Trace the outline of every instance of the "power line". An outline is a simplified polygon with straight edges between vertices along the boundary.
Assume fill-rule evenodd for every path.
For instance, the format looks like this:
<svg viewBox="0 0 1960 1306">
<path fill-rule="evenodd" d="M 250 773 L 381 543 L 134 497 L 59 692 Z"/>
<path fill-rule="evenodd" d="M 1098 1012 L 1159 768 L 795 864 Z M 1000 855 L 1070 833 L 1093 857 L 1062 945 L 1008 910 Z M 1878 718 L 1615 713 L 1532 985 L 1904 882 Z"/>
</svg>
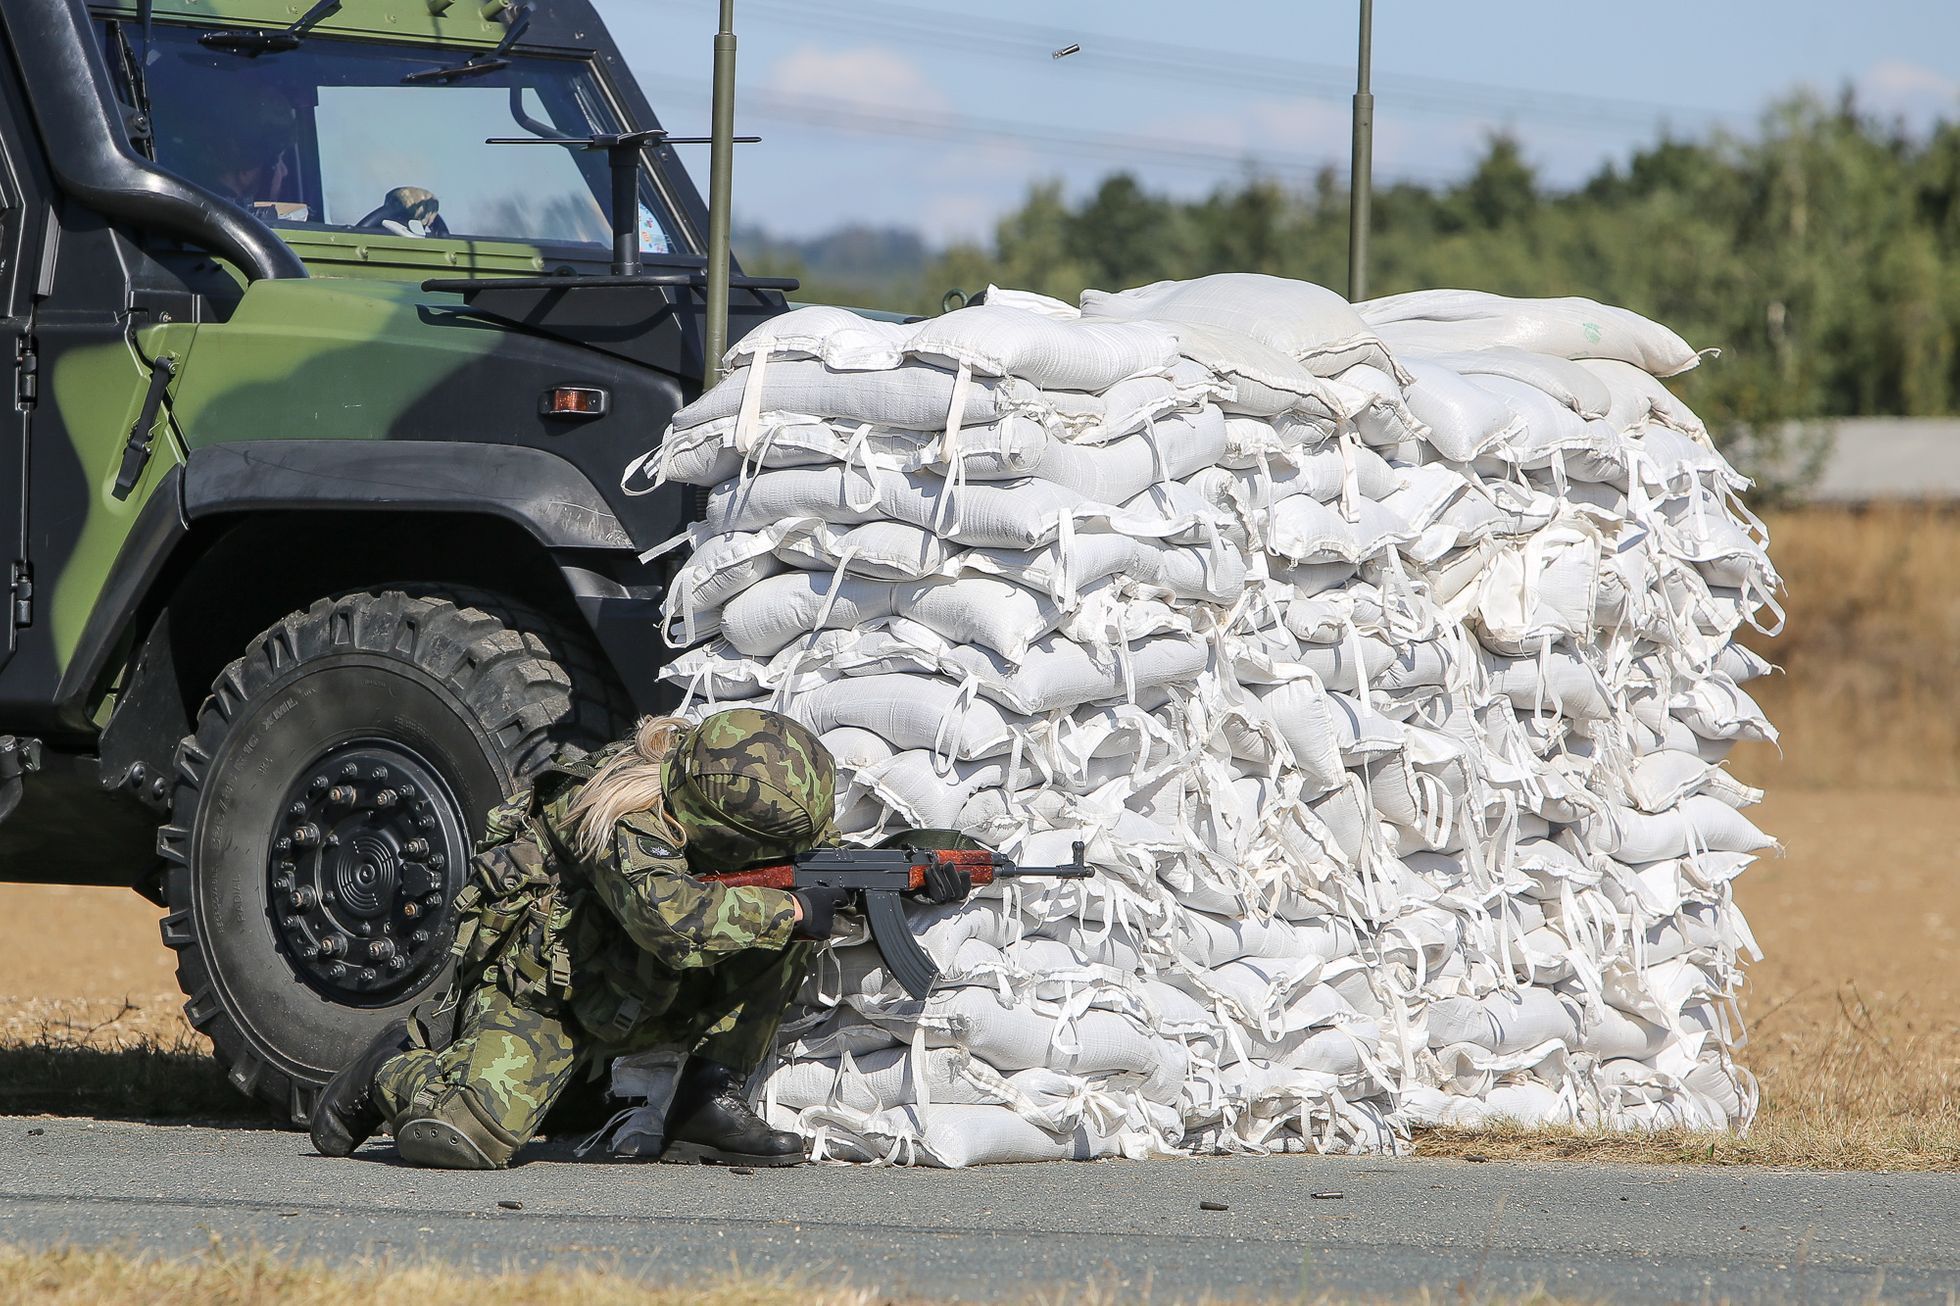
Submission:
<svg viewBox="0 0 1960 1306">
<path fill-rule="evenodd" d="M 1322 157 L 1261 151 L 1226 154 L 1215 143 L 1157 136 L 1064 129 L 1022 121 L 992 119 L 932 110 L 889 110 L 841 99 L 744 89 L 738 97 L 743 115 L 800 126 L 904 138 L 973 144 L 1000 143 L 1028 146 L 1040 152 L 1137 165 L 1148 164 L 1220 173 L 1241 166 L 1276 176 L 1307 179 L 1325 170 L 1341 171 L 1346 160 L 1333 154 Z M 659 85 L 706 93 L 707 83 L 665 78 Z M 1440 174 L 1405 174 L 1399 179 L 1434 183 L 1449 180 Z"/>
<path fill-rule="evenodd" d="M 996 19 L 979 20 L 877 0 L 747 0 L 747 6 L 779 21 L 836 35 L 841 31 L 1020 62 L 1051 54 L 1058 45 L 1080 41 L 1083 50 L 1069 60 L 1071 70 L 1300 96 L 1346 103 L 1353 71 L 1347 66 L 1191 46 Z M 1489 112 L 1574 126 L 1650 128 L 1670 116 L 1717 120 L 1725 111 L 1688 105 L 1529 90 L 1453 79 L 1382 74 L 1378 83 L 1398 110 L 1459 116 L 1466 112 Z"/>
</svg>

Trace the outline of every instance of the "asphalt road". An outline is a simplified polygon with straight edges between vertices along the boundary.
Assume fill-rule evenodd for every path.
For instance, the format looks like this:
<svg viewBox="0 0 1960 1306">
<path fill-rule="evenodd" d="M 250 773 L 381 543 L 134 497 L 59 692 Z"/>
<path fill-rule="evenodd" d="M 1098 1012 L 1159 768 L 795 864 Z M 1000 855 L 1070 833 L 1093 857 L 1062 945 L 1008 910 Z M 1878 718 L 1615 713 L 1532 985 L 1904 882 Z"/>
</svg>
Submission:
<svg viewBox="0 0 1960 1306">
<path fill-rule="evenodd" d="M 1190 1297 L 1336 1291 L 1381 1294 L 1534 1289 L 1626 1302 L 1960 1300 L 1960 1175 L 1825 1174 L 1751 1170 L 1285 1157 L 1005 1166 L 959 1172 L 830 1166 L 744 1175 L 691 1167 L 575 1163 L 566 1146 L 534 1146 L 521 1168 L 493 1175 L 407 1170 L 381 1145 L 340 1162 L 317 1158 L 301 1134 L 17 1117 L 0 1121 L 0 1244 L 106 1244 L 162 1254 L 191 1254 L 221 1243 L 317 1258 L 441 1259 L 487 1268 L 578 1262 L 672 1280 L 742 1268 L 922 1295 L 991 1299 L 1086 1283 L 1148 1290 L 1157 1305 Z"/>
</svg>

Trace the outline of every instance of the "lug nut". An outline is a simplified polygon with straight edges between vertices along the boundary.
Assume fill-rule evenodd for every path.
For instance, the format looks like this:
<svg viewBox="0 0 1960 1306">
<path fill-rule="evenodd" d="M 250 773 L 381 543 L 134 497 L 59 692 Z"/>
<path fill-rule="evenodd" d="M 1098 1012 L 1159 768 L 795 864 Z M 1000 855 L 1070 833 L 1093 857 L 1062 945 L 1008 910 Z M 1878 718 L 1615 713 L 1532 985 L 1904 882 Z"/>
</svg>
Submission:
<svg viewBox="0 0 1960 1306">
<path fill-rule="evenodd" d="M 383 789 L 377 793 L 373 801 L 376 807 L 385 808 L 393 806 L 397 802 L 399 795 L 394 789 Z"/>
<path fill-rule="evenodd" d="M 389 939 L 378 939 L 370 941 L 368 950 L 370 957 L 376 960 L 386 960 L 395 954 L 394 944 Z"/>
<path fill-rule="evenodd" d="M 275 849 L 282 853 L 290 852 L 293 846 L 293 840 L 288 837 L 282 837 L 275 842 Z"/>
<path fill-rule="evenodd" d="M 407 958 L 397 955 L 390 958 L 387 964 L 391 970 L 400 971 L 406 968 L 407 964 Z"/>
<path fill-rule="evenodd" d="M 432 853 L 428 858 L 428 863 L 434 870 L 441 871 L 447 867 L 447 857 L 443 852 Z"/>
<path fill-rule="evenodd" d="M 162 799 L 168 791 L 168 782 L 160 775 L 151 782 L 150 792 L 153 798 Z"/>
<path fill-rule="evenodd" d="M 273 886 L 276 891 L 284 892 L 292 889 L 294 881 L 289 874 L 283 875 L 273 881 Z"/>
<path fill-rule="evenodd" d="M 410 840 L 404 844 L 402 851 L 406 857 L 419 858 L 427 856 L 430 852 L 430 845 L 426 839 L 418 837 Z"/>
<path fill-rule="evenodd" d="M 419 944 L 424 944 L 428 942 L 431 936 L 428 930 L 424 929 L 417 929 L 410 936 L 412 942 Z"/>
<path fill-rule="evenodd" d="M 401 911 L 404 918 L 413 919 L 421 915 L 421 905 L 413 900 L 402 903 Z"/>
<path fill-rule="evenodd" d="M 292 842 L 297 845 L 303 847 L 315 845 L 321 841 L 321 833 L 318 827 L 310 822 L 299 826 L 294 829 L 291 836 Z"/>
<path fill-rule="evenodd" d="M 302 800 L 295 800 L 288 808 L 289 814 L 295 817 L 304 816 L 307 810 L 306 805 Z"/>
<path fill-rule="evenodd" d="M 369 778 L 377 782 L 386 781 L 389 777 L 389 773 L 386 767 L 378 766 L 370 770 Z"/>
<path fill-rule="evenodd" d="M 326 788 L 331 782 L 329 776 L 321 775 L 313 778 L 309 784 L 309 792 L 316 793 Z"/>
<path fill-rule="evenodd" d="M 336 962 L 328 967 L 328 973 L 331 978 L 337 979 L 341 979 L 346 976 L 348 968 L 344 964 Z"/>
<path fill-rule="evenodd" d="M 358 766 L 351 762 L 344 765 L 341 769 L 341 777 L 351 780 L 359 777 L 360 772 Z"/>
<path fill-rule="evenodd" d="M 418 796 L 416 788 L 412 784 L 404 783 L 397 787 L 400 794 L 405 800 L 413 800 Z"/>
<path fill-rule="evenodd" d="M 291 897 L 292 909 L 300 912 L 311 910 L 318 902 L 318 893 L 313 887 L 303 886 L 293 890 Z"/>
<path fill-rule="evenodd" d="M 332 788 L 327 795 L 327 802 L 336 805 L 354 805 L 358 800 L 359 795 L 357 789 L 349 785 L 340 785 Z"/>
<path fill-rule="evenodd" d="M 426 814 L 421 814 L 416 817 L 416 825 L 419 829 L 426 830 L 433 829 L 436 823 L 433 816 Z"/>
<path fill-rule="evenodd" d="M 361 979 L 365 982 L 372 982 L 378 978 L 378 973 L 373 967 L 363 968 L 360 974 Z"/>
<path fill-rule="evenodd" d="M 317 949 L 320 956 L 332 957 L 343 951 L 345 944 L 343 939 L 336 935 L 330 935 L 318 942 Z"/>
</svg>

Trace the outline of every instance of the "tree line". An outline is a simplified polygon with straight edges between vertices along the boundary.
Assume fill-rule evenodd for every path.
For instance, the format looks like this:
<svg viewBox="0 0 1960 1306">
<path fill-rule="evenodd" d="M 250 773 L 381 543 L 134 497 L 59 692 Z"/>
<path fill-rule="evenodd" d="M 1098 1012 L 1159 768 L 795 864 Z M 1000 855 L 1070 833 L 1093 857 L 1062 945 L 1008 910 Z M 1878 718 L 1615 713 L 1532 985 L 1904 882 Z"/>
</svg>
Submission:
<svg viewBox="0 0 1960 1306">
<path fill-rule="evenodd" d="M 1773 106 L 1754 132 L 1687 140 L 1665 136 L 1567 192 L 1546 188 L 1515 138 L 1494 134 L 1467 175 L 1449 185 L 1393 184 L 1375 192 L 1370 288 L 1377 295 L 1435 286 L 1479 288 L 1516 296 L 1581 294 L 1646 313 L 1721 356 L 1675 383 L 1742 461 L 1775 482 L 1801 480 L 1805 422 L 1845 415 L 1950 415 L 1960 398 L 1960 122 L 1916 133 L 1862 111 L 1848 92 L 1832 102 L 1804 94 Z M 1341 288 L 1346 284 L 1348 197 L 1343 178 L 1329 171 L 1302 188 L 1253 174 L 1193 201 L 1154 194 L 1125 172 L 1109 176 L 1091 193 L 1071 199 L 1056 181 L 1035 186 L 1021 207 L 1000 220 L 992 247 L 957 246 L 881 285 L 815 280 L 801 297 L 934 313 L 946 288 L 1010 285 L 1073 300 L 1084 287 L 1114 288 L 1230 270 L 1272 273 Z"/>
</svg>

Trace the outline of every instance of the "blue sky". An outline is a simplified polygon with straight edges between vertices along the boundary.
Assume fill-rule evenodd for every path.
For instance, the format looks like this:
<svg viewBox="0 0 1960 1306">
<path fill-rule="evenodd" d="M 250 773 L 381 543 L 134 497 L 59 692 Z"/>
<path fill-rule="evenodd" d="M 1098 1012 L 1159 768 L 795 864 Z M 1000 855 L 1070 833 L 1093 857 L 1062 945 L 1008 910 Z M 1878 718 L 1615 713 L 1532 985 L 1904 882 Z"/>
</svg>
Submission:
<svg viewBox="0 0 1960 1306">
<path fill-rule="evenodd" d="M 1264 0 L 1203 4 L 1150 0 L 1004 0 L 982 5 L 935 0 L 736 0 L 740 42 L 738 128 L 766 139 L 737 151 L 737 217 L 788 235 L 811 235 L 853 221 L 916 227 L 936 241 L 985 236 L 1037 179 L 1059 178 L 1076 194 L 1125 166 L 1162 192 L 1200 195 L 1252 166 L 1301 182 L 1322 162 L 1346 166 L 1356 0 Z M 1376 176 L 1437 180 L 1460 176 L 1490 130 L 1511 129 L 1551 184 L 1570 184 L 1668 126 L 1681 135 L 1750 127 L 1766 102 L 1802 83 L 1832 93 L 1848 81 L 1869 106 L 1917 124 L 1960 115 L 1960 2 L 1897 0 L 1651 0 L 1643 4 L 1386 0 L 1375 7 Z M 596 0 L 668 127 L 705 131 L 716 0 Z M 1057 61 L 1049 51 L 1070 40 L 1082 50 Z"/>
</svg>

